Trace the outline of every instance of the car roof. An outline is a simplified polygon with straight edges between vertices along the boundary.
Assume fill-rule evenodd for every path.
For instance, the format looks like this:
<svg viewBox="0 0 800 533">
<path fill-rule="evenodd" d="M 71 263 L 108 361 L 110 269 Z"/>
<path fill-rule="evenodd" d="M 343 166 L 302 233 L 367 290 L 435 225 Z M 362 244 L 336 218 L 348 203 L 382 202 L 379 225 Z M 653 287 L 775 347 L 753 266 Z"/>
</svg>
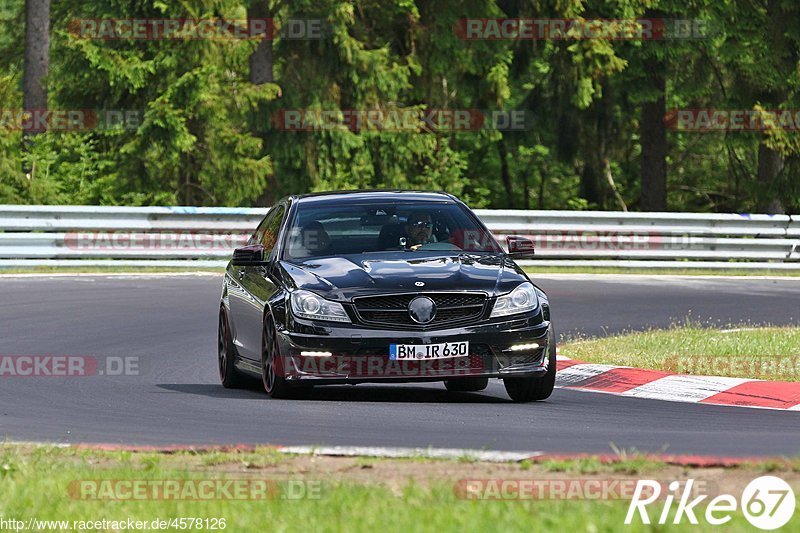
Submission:
<svg viewBox="0 0 800 533">
<path fill-rule="evenodd" d="M 294 201 L 304 204 L 315 203 L 323 203 L 327 204 L 346 203 L 350 204 L 361 202 L 383 201 L 392 202 L 400 201 L 431 202 L 454 202 L 456 198 L 446 192 L 409 190 L 379 190 L 350 190 L 322 192 L 293 196 Z"/>
</svg>

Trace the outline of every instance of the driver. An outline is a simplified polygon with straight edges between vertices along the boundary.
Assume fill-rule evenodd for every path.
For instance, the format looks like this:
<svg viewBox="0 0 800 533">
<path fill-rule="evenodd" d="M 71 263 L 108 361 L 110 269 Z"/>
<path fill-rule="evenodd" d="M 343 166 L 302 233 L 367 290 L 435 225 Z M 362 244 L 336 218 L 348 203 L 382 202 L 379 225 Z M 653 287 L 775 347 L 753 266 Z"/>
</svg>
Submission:
<svg viewBox="0 0 800 533">
<path fill-rule="evenodd" d="M 431 242 L 435 242 L 432 235 L 433 231 L 433 225 L 431 217 L 428 213 L 420 212 L 412 212 L 409 216 L 404 228 L 404 232 L 406 239 L 406 248 L 412 250 L 416 250 L 423 245 Z"/>
</svg>

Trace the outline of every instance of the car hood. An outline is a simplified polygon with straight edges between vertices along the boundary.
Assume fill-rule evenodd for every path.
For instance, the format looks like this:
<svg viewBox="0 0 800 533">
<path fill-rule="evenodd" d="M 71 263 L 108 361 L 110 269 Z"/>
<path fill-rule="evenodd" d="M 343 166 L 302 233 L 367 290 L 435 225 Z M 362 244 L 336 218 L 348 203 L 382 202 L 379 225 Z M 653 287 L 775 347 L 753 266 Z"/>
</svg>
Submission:
<svg viewBox="0 0 800 533">
<path fill-rule="evenodd" d="M 371 254 L 315 258 L 300 262 L 281 261 L 281 266 L 289 285 L 295 288 L 311 290 L 331 300 L 348 301 L 354 297 L 372 294 L 399 292 L 455 291 L 481 291 L 494 295 L 508 292 L 520 283 L 528 280 L 523 271 L 510 259 L 499 255 L 445 254 L 421 256 L 415 253 L 412 259 L 407 252 L 377 256 Z"/>
</svg>

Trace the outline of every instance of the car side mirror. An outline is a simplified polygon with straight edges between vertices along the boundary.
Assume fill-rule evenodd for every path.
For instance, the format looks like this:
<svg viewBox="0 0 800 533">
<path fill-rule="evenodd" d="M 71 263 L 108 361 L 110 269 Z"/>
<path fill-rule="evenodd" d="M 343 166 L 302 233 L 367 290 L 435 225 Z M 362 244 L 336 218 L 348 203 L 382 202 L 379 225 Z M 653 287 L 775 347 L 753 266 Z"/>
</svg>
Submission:
<svg viewBox="0 0 800 533">
<path fill-rule="evenodd" d="M 514 258 L 524 259 L 534 257 L 534 244 L 532 240 L 522 237 L 508 235 L 506 239 L 508 255 Z"/>
<path fill-rule="evenodd" d="M 238 248 L 234 250 L 231 264 L 234 266 L 261 266 L 265 264 L 265 251 L 264 246 L 260 244 L 255 244 Z"/>
</svg>

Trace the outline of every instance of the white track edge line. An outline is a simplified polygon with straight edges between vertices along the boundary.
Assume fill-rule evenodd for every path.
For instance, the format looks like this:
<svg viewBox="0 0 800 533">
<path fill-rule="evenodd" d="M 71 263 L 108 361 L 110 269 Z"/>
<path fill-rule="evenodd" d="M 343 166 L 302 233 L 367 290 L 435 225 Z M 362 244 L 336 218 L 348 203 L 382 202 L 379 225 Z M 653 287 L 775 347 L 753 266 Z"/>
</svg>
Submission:
<svg viewBox="0 0 800 533">
<path fill-rule="evenodd" d="M 362 456 L 388 458 L 423 458 L 446 459 L 471 459 L 490 462 L 517 462 L 539 456 L 544 455 L 542 451 L 498 451 L 450 448 L 432 448 L 386 447 L 358 446 L 281 446 L 278 451 L 282 453 L 293 454 L 331 456 L 344 456 L 349 457 Z"/>
</svg>

